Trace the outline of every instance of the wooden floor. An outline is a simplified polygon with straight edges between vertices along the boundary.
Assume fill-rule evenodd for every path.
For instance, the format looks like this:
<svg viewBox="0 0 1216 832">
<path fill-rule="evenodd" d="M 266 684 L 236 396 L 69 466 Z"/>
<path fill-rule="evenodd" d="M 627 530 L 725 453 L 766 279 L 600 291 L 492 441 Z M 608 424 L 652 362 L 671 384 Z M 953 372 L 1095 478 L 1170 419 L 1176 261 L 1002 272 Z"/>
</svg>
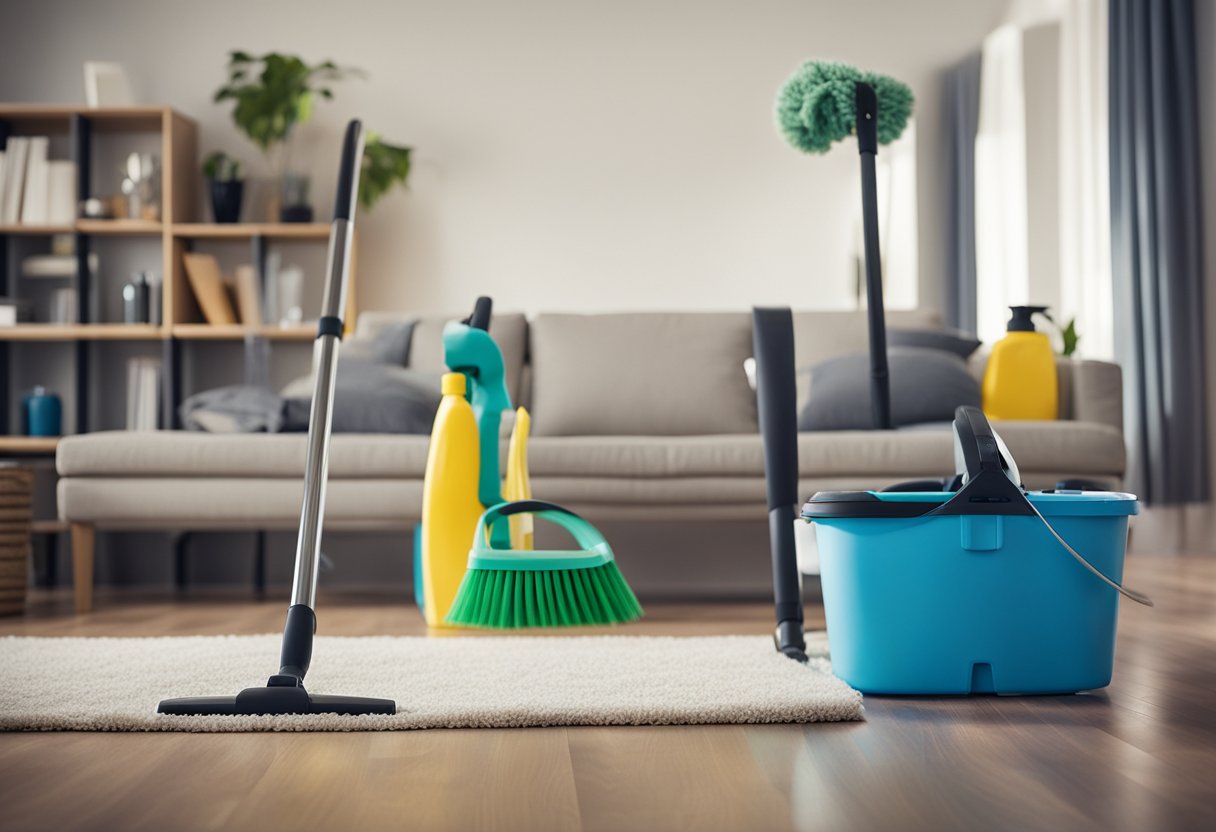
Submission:
<svg viewBox="0 0 1216 832">
<path fill-rule="evenodd" d="M 344 735 L 0 734 L 0 829 L 197 830 L 520 829 L 652 830 L 773 829 L 878 830 L 1123 830 L 1216 829 L 1216 559 L 1142 557 L 1129 564 L 1129 583 L 1156 596 L 1156 609 L 1123 606 L 1115 681 L 1108 690 L 1068 697 L 919 699 L 867 697 L 865 723 L 806 726 L 742 726 L 435 731 Z M 95 615 L 75 618 L 68 597 L 39 596 L 25 618 L 0 619 L 0 634 L 100 636 L 269 632 L 281 628 L 283 603 L 226 599 L 102 596 Z M 631 632 L 674 634 L 763 633 L 769 629 L 769 610 L 761 605 L 650 605 L 648 619 Z M 413 609 L 377 598 L 321 598 L 321 629 L 331 634 L 416 633 L 422 629 Z M 811 609 L 812 622 L 822 627 L 822 610 Z"/>
</svg>

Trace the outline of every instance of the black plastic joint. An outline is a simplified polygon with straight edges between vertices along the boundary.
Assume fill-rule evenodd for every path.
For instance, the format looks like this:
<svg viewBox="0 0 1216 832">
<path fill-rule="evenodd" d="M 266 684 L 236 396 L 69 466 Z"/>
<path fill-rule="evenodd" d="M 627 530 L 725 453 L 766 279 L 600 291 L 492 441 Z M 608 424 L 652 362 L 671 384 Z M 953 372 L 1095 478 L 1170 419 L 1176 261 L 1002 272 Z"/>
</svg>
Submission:
<svg viewBox="0 0 1216 832">
<path fill-rule="evenodd" d="M 327 335 L 332 335 L 341 340 L 344 332 L 344 324 L 342 320 L 335 316 L 322 316 L 318 322 L 317 339 Z"/>
</svg>

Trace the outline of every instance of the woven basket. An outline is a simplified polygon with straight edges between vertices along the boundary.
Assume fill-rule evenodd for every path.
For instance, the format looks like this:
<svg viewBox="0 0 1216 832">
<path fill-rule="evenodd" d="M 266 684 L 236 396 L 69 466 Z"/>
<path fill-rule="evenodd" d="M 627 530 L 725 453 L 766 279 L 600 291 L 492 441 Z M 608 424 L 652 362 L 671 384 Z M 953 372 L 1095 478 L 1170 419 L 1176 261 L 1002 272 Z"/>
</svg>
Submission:
<svg viewBox="0 0 1216 832">
<path fill-rule="evenodd" d="M 0 466 L 0 615 L 19 613 L 24 611 L 30 552 L 33 473 L 27 468 L 12 466 Z"/>
</svg>

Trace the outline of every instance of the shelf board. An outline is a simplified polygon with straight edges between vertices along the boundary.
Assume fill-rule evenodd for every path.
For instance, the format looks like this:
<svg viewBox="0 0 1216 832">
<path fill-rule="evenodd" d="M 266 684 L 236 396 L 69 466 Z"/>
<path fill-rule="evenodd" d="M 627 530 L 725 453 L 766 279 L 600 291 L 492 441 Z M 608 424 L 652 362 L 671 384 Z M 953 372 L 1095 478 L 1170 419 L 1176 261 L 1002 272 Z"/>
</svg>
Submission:
<svg viewBox="0 0 1216 832">
<path fill-rule="evenodd" d="M 133 219 L 78 219 L 75 225 L 75 230 L 81 233 L 97 236 L 157 236 L 161 234 L 164 226 L 161 222 Z"/>
<path fill-rule="evenodd" d="M 0 341 L 65 341 L 88 340 L 156 340 L 165 337 L 166 331 L 163 327 L 146 324 L 19 324 L 0 328 Z"/>
<path fill-rule="evenodd" d="M 34 534 L 53 534 L 62 533 L 68 531 L 69 524 L 66 521 L 54 519 L 47 519 L 45 520 L 35 520 L 31 522 L 30 531 Z"/>
<path fill-rule="evenodd" d="M 77 113 L 91 119 L 94 129 L 106 132 L 160 132 L 164 122 L 165 114 L 173 111 L 168 107 L 156 106 L 90 107 L 69 104 L 53 105 L 12 103 L 0 105 L 0 119 L 13 122 L 20 133 L 49 132 L 65 132 L 69 129 L 71 117 Z"/>
<path fill-rule="evenodd" d="M 75 229 L 70 225 L 61 226 L 55 225 L 0 224 L 0 234 L 13 235 L 27 235 L 31 236 L 63 234 L 72 233 Z"/>
<path fill-rule="evenodd" d="M 173 236 L 185 239 L 206 239 L 245 240 L 257 235 L 275 239 L 328 240 L 330 225 L 320 223 L 243 223 L 225 224 L 203 223 L 177 223 L 172 226 Z"/>
<path fill-rule="evenodd" d="M 202 323 L 192 324 L 177 324 L 172 327 L 172 333 L 174 337 L 185 340 L 241 340 L 251 333 L 269 340 L 290 341 L 312 341 L 316 336 L 316 325 L 305 325 L 285 327 L 267 325 L 250 327 L 241 324 L 217 325 Z"/>
<path fill-rule="evenodd" d="M 36 437 L 11 435 L 13 436 L 0 436 L 0 454 L 9 455 L 31 455 L 54 454 L 61 437 Z"/>
</svg>

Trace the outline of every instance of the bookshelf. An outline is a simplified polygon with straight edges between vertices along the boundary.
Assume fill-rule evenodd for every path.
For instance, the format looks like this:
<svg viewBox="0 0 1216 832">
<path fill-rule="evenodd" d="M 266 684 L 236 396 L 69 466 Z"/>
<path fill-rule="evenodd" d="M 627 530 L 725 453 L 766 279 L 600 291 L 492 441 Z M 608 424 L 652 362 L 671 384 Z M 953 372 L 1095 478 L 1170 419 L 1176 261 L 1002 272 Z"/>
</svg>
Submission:
<svg viewBox="0 0 1216 832">
<path fill-rule="evenodd" d="M 162 368 L 161 427 L 176 427 L 178 405 L 182 398 L 182 346 L 209 350 L 208 344 L 238 342 L 252 335 L 277 343 L 310 342 L 315 334 L 312 326 L 208 325 L 192 295 L 182 258 L 198 244 L 244 243 L 260 277 L 264 272 L 268 247 L 274 243 L 325 243 L 330 233 L 328 224 L 241 223 L 228 225 L 200 222 L 203 186 L 199 165 L 197 124 L 190 118 L 166 106 L 96 108 L 62 105 L 0 104 L 0 148 L 13 136 L 52 136 L 52 147 L 66 143 L 76 170 L 75 182 L 79 201 L 91 196 L 94 179 L 114 178 L 108 168 L 97 169 L 95 138 L 111 135 L 106 141 L 121 142 L 133 133 L 153 142 L 161 163 L 160 219 L 78 219 L 66 225 L 0 224 L 0 296 L 19 294 L 20 252 L 34 250 L 55 235 L 73 235 L 76 275 L 62 285 L 75 289 L 79 320 L 74 323 L 21 323 L 0 329 L 0 456 L 54 452 L 56 440 L 37 440 L 15 435 L 14 400 L 14 349 L 42 349 L 39 344 L 73 345 L 74 415 L 78 433 L 99 427 L 90 424 L 91 362 L 96 361 L 99 342 L 158 343 Z M 98 292 L 88 268 L 88 256 L 99 244 L 108 247 L 133 245 L 159 242 L 158 262 L 145 266 L 162 275 L 161 324 L 129 324 L 88 318 Z"/>
</svg>

